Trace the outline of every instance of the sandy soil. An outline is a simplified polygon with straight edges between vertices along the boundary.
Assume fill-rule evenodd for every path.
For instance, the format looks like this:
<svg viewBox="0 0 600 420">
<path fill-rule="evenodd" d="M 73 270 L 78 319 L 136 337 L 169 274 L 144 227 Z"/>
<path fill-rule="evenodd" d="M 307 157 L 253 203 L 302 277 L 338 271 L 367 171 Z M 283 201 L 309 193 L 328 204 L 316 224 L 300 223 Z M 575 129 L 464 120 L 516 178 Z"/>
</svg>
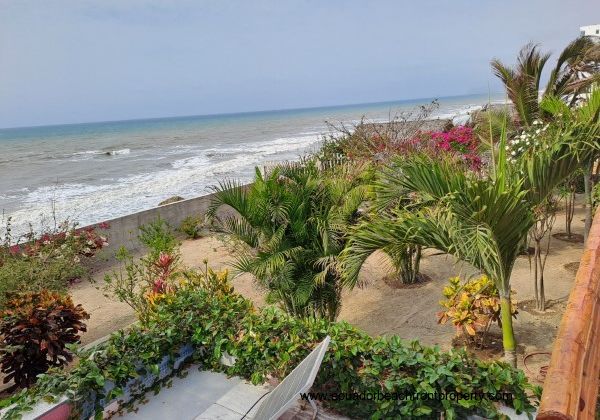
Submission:
<svg viewBox="0 0 600 420">
<path fill-rule="evenodd" d="M 441 290 L 449 277 L 457 275 L 468 276 L 474 272 L 468 265 L 454 262 L 454 258 L 428 250 L 422 261 L 422 272 L 433 279 L 418 288 L 399 289 L 388 286 L 383 279 L 389 272 L 389 264 L 383 254 L 375 254 L 368 260 L 361 273 L 361 278 L 367 285 L 344 293 L 342 310 L 339 318 L 365 330 L 371 335 L 396 334 L 407 340 L 418 339 L 425 344 L 449 348 L 454 334 L 453 326 L 436 324 L 436 314 L 440 309 Z M 563 267 L 568 263 L 580 261 L 583 245 L 553 239 L 545 273 L 546 296 L 550 303 L 549 308 L 543 315 L 530 308 L 521 309 L 515 323 L 515 330 L 519 344 L 520 366 L 525 353 L 540 351 L 550 351 L 576 272 Z M 81 303 L 91 315 L 83 342 L 89 343 L 133 322 L 135 317 L 130 308 L 123 304 L 107 298 L 90 282 L 85 281 L 73 287 L 72 292 L 75 303 Z M 181 248 L 184 263 L 193 267 L 203 266 L 205 258 L 214 269 L 229 268 L 232 258 L 227 246 L 214 235 L 200 239 L 184 241 Z M 512 285 L 517 301 L 527 301 L 533 299 L 533 283 L 527 256 L 518 257 L 512 278 Z M 250 275 L 239 275 L 232 280 L 236 290 L 260 306 L 264 305 L 264 294 L 257 288 Z M 540 366 L 547 362 L 547 357 L 537 356 L 529 361 L 532 371 L 531 375 L 535 376 Z M 106 262 L 96 269 L 93 278 L 100 281 L 112 268 L 110 263 Z M 578 209 L 573 222 L 573 232 L 582 233 L 583 209 Z M 564 231 L 564 215 L 558 214 L 554 232 Z"/>
</svg>

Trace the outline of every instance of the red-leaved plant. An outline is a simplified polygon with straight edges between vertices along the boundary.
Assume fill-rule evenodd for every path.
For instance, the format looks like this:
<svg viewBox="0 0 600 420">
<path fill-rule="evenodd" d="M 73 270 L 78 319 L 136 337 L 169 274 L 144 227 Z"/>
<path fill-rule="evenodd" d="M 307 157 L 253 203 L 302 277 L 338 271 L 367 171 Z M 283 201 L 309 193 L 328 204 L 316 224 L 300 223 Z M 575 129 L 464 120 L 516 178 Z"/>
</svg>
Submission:
<svg viewBox="0 0 600 420">
<path fill-rule="evenodd" d="M 83 320 L 90 318 L 81 305 L 75 306 L 70 297 L 47 291 L 43 291 L 35 293 L 15 294 L 11 295 L 7 305 L 8 309 L 0 312 L 0 369 L 5 375 L 3 382 L 7 383 L 13 380 L 16 388 L 23 388 L 28 387 L 36 381 L 38 375 L 47 371 L 50 367 L 61 366 L 71 361 L 73 357 L 72 353 L 68 350 L 67 345 L 80 342 L 80 333 L 87 331 Z"/>
</svg>

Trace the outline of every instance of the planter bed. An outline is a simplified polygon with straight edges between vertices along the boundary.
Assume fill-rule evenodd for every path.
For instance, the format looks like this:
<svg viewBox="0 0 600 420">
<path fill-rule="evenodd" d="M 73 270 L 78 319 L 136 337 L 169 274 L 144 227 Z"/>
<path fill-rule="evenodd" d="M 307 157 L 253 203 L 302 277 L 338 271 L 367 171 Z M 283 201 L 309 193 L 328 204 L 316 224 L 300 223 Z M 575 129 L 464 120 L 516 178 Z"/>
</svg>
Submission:
<svg viewBox="0 0 600 420">
<path fill-rule="evenodd" d="M 187 361 L 191 358 L 195 350 L 191 344 L 186 344 L 179 349 L 175 358 L 168 355 L 164 356 L 158 366 L 158 372 L 154 373 L 152 368 L 141 364 L 138 370 L 139 376 L 128 380 L 123 386 L 121 395 L 108 401 L 103 398 L 98 400 L 96 392 L 91 392 L 82 404 L 80 419 L 94 418 L 96 407 L 103 407 L 105 413 L 115 411 L 124 404 L 130 402 L 137 396 L 142 395 L 160 381 L 170 376 L 175 372 Z M 72 408 L 71 403 L 68 398 L 64 397 L 53 403 L 41 402 L 34 406 L 32 411 L 23 414 L 23 419 L 50 420 L 65 420 L 69 418 Z M 105 381 L 104 390 L 106 395 L 116 387 L 112 381 Z M 0 418 L 9 407 L 0 411 Z"/>
</svg>

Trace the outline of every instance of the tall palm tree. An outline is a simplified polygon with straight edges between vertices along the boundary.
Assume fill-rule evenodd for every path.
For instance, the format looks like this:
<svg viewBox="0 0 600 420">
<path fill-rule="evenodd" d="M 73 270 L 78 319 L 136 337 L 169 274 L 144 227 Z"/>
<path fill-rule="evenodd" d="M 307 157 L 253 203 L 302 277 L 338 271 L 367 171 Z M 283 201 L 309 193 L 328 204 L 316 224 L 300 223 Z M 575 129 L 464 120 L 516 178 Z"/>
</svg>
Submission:
<svg viewBox="0 0 600 420">
<path fill-rule="evenodd" d="M 514 105 L 522 126 L 530 126 L 536 118 L 541 117 L 540 103 L 541 99 L 540 94 L 542 73 L 551 54 L 540 52 L 539 46 L 531 43 L 524 46 L 519 53 L 516 66 L 512 67 L 506 65 L 497 59 L 492 60 L 491 65 L 495 74 L 504 84 L 509 98 Z M 560 54 L 554 67 L 551 71 L 542 96 L 553 96 L 565 99 L 572 106 L 579 98 L 581 93 L 586 91 L 599 77 L 593 72 L 594 64 L 600 56 L 600 46 L 586 37 L 580 37 L 571 42 Z"/>
<path fill-rule="evenodd" d="M 488 174 L 481 176 L 465 171 L 451 162 L 424 156 L 395 160 L 379 185 L 386 186 L 390 194 L 418 194 L 422 201 L 422 208 L 415 212 L 403 210 L 382 213 L 377 217 L 358 226 L 342 254 L 341 260 L 345 282 L 351 287 L 357 282 L 360 269 L 367 257 L 375 251 L 397 243 L 413 243 L 425 247 L 435 248 L 455 256 L 480 270 L 495 282 L 501 301 L 501 314 L 505 359 L 516 366 L 516 343 L 512 326 L 510 294 L 510 277 L 520 247 L 534 222 L 533 207 L 548 197 L 555 187 L 581 165 L 588 155 L 598 149 L 597 139 L 600 132 L 598 117 L 600 110 L 600 90 L 595 90 L 585 106 L 572 111 L 560 99 L 549 97 L 542 102 L 542 109 L 558 119 L 552 139 L 523 161 L 522 166 L 508 165 L 505 151 L 506 135 L 501 135 L 496 158 Z"/>
<path fill-rule="evenodd" d="M 215 195 L 208 212 L 209 216 L 216 217 L 219 229 L 244 246 L 237 255 L 235 266 L 239 271 L 252 274 L 260 285 L 268 291 L 268 301 L 279 303 L 287 312 L 300 317 L 313 316 L 335 320 L 340 310 L 342 285 L 338 265 L 338 255 L 345 245 L 347 226 L 356 220 L 358 207 L 364 200 L 368 190 L 352 177 L 343 173 L 338 176 L 326 176 L 313 161 L 280 165 L 265 176 L 257 169 L 253 185 L 246 187 L 235 181 L 222 182 L 215 190 Z M 223 206 L 230 206 L 236 213 L 217 218 L 217 211 Z"/>
</svg>

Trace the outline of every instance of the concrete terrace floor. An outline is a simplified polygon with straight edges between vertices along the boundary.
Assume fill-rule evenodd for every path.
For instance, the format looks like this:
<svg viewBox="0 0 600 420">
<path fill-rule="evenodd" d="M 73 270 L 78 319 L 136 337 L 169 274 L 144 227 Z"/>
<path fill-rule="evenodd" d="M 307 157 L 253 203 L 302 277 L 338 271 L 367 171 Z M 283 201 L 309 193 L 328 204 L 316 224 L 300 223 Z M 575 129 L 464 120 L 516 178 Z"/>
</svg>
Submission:
<svg viewBox="0 0 600 420">
<path fill-rule="evenodd" d="M 252 419 L 261 402 L 261 397 L 270 391 L 270 387 L 264 385 L 256 386 L 238 377 L 227 377 L 225 374 L 199 370 L 197 366 L 192 366 L 186 371 L 187 375 L 181 378 L 175 377 L 171 386 L 162 388 L 158 394 L 151 392 L 146 394 L 146 402 L 136 405 L 132 412 L 113 415 L 115 419 L 146 420 L 161 420 L 166 419 L 189 420 L 241 420 L 247 412 L 246 419 Z M 299 420 L 312 419 L 313 411 L 309 405 L 298 402 L 280 418 L 290 420 Z M 323 420 L 342 420 L 347 418 L 324 411 L 321 407 L 316 418 Z"/>
</svg>

